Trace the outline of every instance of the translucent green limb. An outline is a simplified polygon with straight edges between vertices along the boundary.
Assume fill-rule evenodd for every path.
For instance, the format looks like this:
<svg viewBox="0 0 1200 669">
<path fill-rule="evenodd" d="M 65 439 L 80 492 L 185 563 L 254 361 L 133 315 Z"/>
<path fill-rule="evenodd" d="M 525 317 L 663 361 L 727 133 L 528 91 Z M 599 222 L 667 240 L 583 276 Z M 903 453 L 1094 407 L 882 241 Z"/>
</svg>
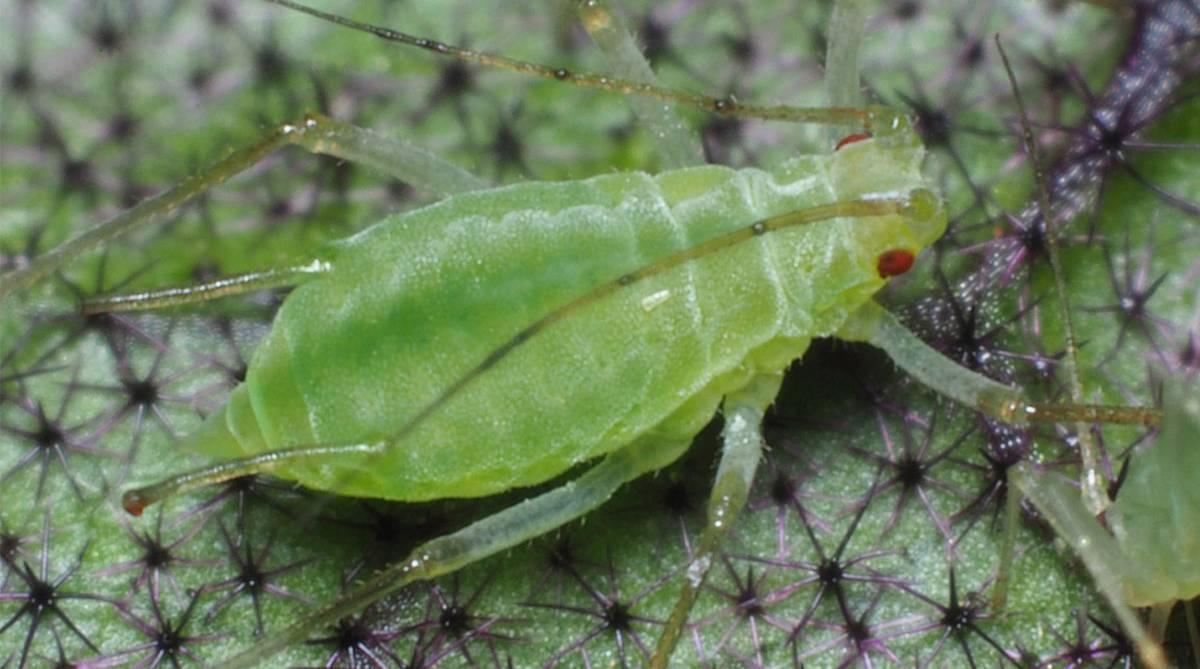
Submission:
<svg viewBox="0 0 1200 669">
<path fill-rule="evenodd" d="M 1073 550 L 1086 565 L 1101 592 L 1108 601 L 1123 628 L 1133 641 L 1144 664 L 1152 669 L 1164 669 L 1168 666 L 1162 649 L 1143 628 L 1134 612 L 1125 602 L 1123 583 L 1137 576 L 1130 573 L 1127 565 L 1132 566 L 1121 550 L 1118 544 L 1083 506 L 1078 492 L 1050 476 L 1039 472 L 1029 463 L 1021 463 L 1009 470 L 1008 478 L 1053 526 L 1057 534 L 1070 544 Z"/>
<path fill-rule="evenodd" d="M 1013 563 L 1016 550 L 1016 536 L 1021 517 L 1020 495 L 1005 495 L 1005 507 L 1003 532 L 1001 538 L 999 555 L 1000 559 L 993 585 L 991 603 L 994 610 L 999 611 L 1003 610 L 1007 604 L 1007 590 L 1011 580 Z"/>
<path fill-rule="evenodd" d="M 867 10 L 865 0 L 838 0 L 834 5 L 827 33 L 829 37 L 825 62 L 825 80 L 828 105 L 835 107 L 852 107 L 861 105 L 859 56 L 863 39 Z M 842 126 L 829 129 L 830 147 L 847 134 L 856 130 Z"/>
<path fill-rule="evenodd" d="M 564 68 L 558 68 L 471 50 L 381 26 L 364 23 L 287 0 L 266 0 L 272 3 L 351 29 L 367 33 L 384 40 L 432 52 L 441 56 L 534 77 L 567 82 L 581 87 L 599 89 L 618 94 L 647 97 L 663 102 L 693 107 L 726 116 L 792 122 L 851 125 L 879 134 L 886 134 L 906 126 L 901 121 L 903 113 L 883 106 L 861 107 L 796 107 L 784 105 L 764 106 L 745 104 L 730 97 L 716 98 L 607 75 L 577 72 Z"/>
<path fill-rule="evenodd" d="M 1078 404 L 1046 404 L 1030 402 L 1017 390 L 960 366 L 929 346 L 897 320 L 893 315 L 874 302 L 867 302 L 852 315 L 838 332 L 837 337 L 849 341 L 864 341 L 885 351 L 893 362 L 925 386 L 948 398 L 1006 423 L 1021 424 L 1032 422 L 1070 422 L 1081 421 L 1156 426 L 1161 423 L 1162 413 L 1157 408 Z"/>
<path fill-rule="evenodd" d="M 687 566 L 682 590 L 660 637 L 650 664 L 651 669 L 666 669 L 670 664 L 670 658 L 685 629 L 690 613 L 713 563 L 716 551 L 745 506 L 763 450 L 762 420 L 766 409 L 777 394 L 782 380 L 781 374 L 759 376 L 744 390 L 725 398 L 724 411 L 723 452 L 709 500 L 706 526 Z"/>
<path fill-rule="evenodd" d="M 616 76 L 640 83 L 655 84 L 656 76 L 620 16 L 609 9 L 605 0 L 586 0 L 579 5 L 579 11 L 584 27 L 604 55 L 611 70 Z M 674 108 L 643 97 L 629 98 L 630 106 L 655 143 L 664 169 L 674 169 L 705 163 L 702 148 L 695 134 L 682 123 Z"/>
<path fill-rule="evenodd" d="M 350 615 L 416 581 L 432 579 L 552 531 L 600 506 L 623 484 L 676 458 L 686 450 L 688 443 L 666 444 L 660 443 L 644 443 L 615 452 L 575 480 L 478 521 L 457 532 L 428 541 L 412 551 L 407 558 L 388 567 L 377 573 L 348 595 L 289 626 L 286 630 L 219 664 L 226 669 L 242 669 L 255 666 L 289 646 L 303 642 L 318 629 L 335 624 L 341 618 Z"/>
<path fill-rule="evenodd" d="M 235 151 L 225 158 L 158 195 L 146 200 L 35 258 L 24 268 L 0 276 L 0 300 L 39 281 L 80 256 L 136 228 L 157 224 L 176 213 L 178 209 L 202 194 L 254 165 L 283 146 L 296 145 L 307 150 L 373 166 L 412 185 L 446 195 L 487 187 L 482 180 L 418 147 L 316 114 L 309 114 L 298 122 L 282 124 L 251 145 Z"/>
<path fill-rule="evenodd" d="M 446 196 L 488 188 L 492 185 L 479 177 L 439 157 L 428 150 L 406 141 L 388 137 L 370 130 L 317 115 L 309 115 L 305 120 L 307 131 L 300 134 L 291 141 L 315 153 L 333 156 L 374 168 L 418 188 Z"/>
<path fill-rule="evenodd" d="M 96 297 L 84 301 L 81 311 L 86 315 L 105 313 L 150 310 L 203 302 L 273 288 L 295 286 L 330 270 L 332 266 L 327 262 L 315 260 L 306 264 L 247 273 L 222 278 L 206 283 L 134 293 Z"/>
</svg>

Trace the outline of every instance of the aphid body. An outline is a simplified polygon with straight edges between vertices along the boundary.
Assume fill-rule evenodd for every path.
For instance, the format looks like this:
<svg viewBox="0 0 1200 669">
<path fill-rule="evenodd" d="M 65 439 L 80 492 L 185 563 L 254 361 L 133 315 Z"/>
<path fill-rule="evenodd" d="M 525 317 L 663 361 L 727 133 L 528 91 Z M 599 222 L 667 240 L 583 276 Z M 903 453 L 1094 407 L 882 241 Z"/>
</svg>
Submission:
<svg viewBox="0 0 1200 669">
<path fill-rule="evenodd" d="M 230 458 L 290 447 L 386 442 L 379 452 L 286 462 L 271 472 L 310 487 L 354 495 L 410 501 L 487 495 L 544 481 L 581 463 L 626 447 L 637 454 L 642 472 L 658 468 L 676 458 L 713 414 L 721 398 L 762 375 L 776 376 L 803 353 L 811 338 L 834 335 L 847 317 L 884 285 L 877 259 L 896 248 L 914 254 L 940 236 L 946 222 L 921 173 L 923 149 L 902 118 L 893 131 L 824 156 L 802 155 L 771 171 L 704 166 L 659 173 L 614 173 L 574 182 L 528 183 L 453 197 L 415 212 L 396 215 L 319 253 L 330 269 L 287 296 L 243 383 L 189 443 L 215 457 Z M 918 200 L 903 213 L 831 220 L 770 230 L 754 222 L 833 203 L 884 197 L 908 199 Z M 724 236 L 731 243 L 715 250 L 701 245 Z"/>
</svg>

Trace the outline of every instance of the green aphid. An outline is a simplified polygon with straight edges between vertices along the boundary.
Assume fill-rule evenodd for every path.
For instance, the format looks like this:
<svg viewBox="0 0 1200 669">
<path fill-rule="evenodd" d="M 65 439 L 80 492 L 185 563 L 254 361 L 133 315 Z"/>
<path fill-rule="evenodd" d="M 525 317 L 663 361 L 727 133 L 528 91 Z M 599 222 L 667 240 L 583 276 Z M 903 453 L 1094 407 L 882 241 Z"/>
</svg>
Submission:
<svg viewBox="0 0 1200 669">
<path fill-rule="evenodd" d="M 718 409 L 725 415 L 724 447 L 709 504 L 708 521 L 689 563 L 677 604 L 660 638 L 652 665 L 666 666 L 720 542 L 744 506 L 762 450 L 761 422 L 788 367 L 816 337 L 874 343 L 923 383 L 948 397 L 1006 420 L 1095 417 L 1131 423 L 1154 419 L 1144 409 L 1032 406 L 1016 391 L 963 369 L 926 346 L 871 298 L 944 232 L 945 210 L 922 170 L 924 150 L 904 115 L 886 108 L 763 108 L 658 88 L 650 83 L 523 63 L 365 25 L 277 0 L 281 4 L 375 35 L 464 60 L 726 114 L 851 126 L 855 133 L 828 155 L 801 155 L 768 170 L 702 166 L 479 190 L 482 182 L 418 149 L 315 115 L 281 127 L 253 146 L 32 262 L 27 269 L 0 277 L 1 299 L 131 228 L 161 220 L 179 206 L 288 143 L 371 165 L 451 196 L 423 209 L 394 216 L 321 250 L 309 262 L 195 286 L 94 300 L 88 310 L 141 309 L 210 299 L 269 286 L 294 285 L 228 404 L 182 444 L 222 463 L 126 494 L 124 504 L 133 513 L 168 495 L 248 474 L 267 473 L 338 494 L 411 501 L 485 496 L 542 483 L 582 465 L 588 468 L 574 480 L 423 545 L 346 596 L 220 666 L 246 667 L 415 580 L 435 578 L 552 530 L 600 506 L 624 483 L 676 461 Z M 609 15 L 594 2 L 584 12 L 589 31 L 604 36 Z M 621 75 L 638 76 L 636 63 L 617 66 Z"/>
<path fill-rule="evenodd" d="M 703 166 L 659 173 L 615 173 L 580 181 L 527 183 L 457 196 L 413 212 L 393 216 L 321 252 L 321 273 L 289 295 L 224 410 L 188 439 L 188 446 L 222 460 L 309 445 L 378 444 L 361 454 L 347 453 L 332 466 L 317 458 L 289 459 L 271 467 L 274 474 L 320 490 L 405 501 L 484 496 L 543 482 L 581 463 L 624 449 L 638 460 L 637 474 L 660 468 L 677 458 L 727 395 L 737 395 L 766 377 L 776 383 L 785 367 L 802 356 L 812 338 L 836 335 L 848 317 L 886 283 L 878 262 L 900 252 L 913 256 L 943 233 L 945 216 L 920 174 L 923 150 L 906 127 L 895 135 L 858 142 L 828 156 L 803 156 L 770 171 Z M 774 397 L 774 385 L 761 391 L 760 410 Z"/>
</svg>

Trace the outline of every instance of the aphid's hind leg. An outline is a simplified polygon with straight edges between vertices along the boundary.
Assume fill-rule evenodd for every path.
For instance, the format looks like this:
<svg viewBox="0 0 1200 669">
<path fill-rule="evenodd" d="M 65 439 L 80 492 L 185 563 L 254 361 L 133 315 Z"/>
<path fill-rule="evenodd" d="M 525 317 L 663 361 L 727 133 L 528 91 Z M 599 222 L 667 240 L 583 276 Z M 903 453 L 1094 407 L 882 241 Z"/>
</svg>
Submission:
<svg viewBox="0 0 1200 669">
<path fill-rule="evenodd" d="M 281 124 L 253 144 L 238 150 L 213 165 L 159 194 L 82 233 L 32 260 L 27 267 L 0 276 L 0 300 L 57 271 L 76 258 L 133 229 L 161 222 L 198 196 L 249 168 L 284 146 L 295 145 L 314 153 L 320 153 L 372 166 L 412 185 L 446 195 L 482 188 L 488 185 L 475 176 L 419 147 L 316 114 L 310 114 L 296 122 Z"/>
<path fill-rule="evenodd" d="M 654 669 L 666 669 L 675 646 L 682 635 L 691 610 L 714 560 L 714 554 L 744 508 L 763 449 L 762 423 L 765 410 L 777 395 L 782 379 L 782 373 L 758 376 L 747 388 L 725 398 L 724 411 L 723 451 L 709 501 L 705 528 L 687 567 L 682 591 L 659 639 L 650 666 Z"/>
<path fill-rule="evenodd" d="M 437 577 L 552 531 L 600 506 L 623 484 L 674 461 L 689 447 L 689 442 L 667 443 L 644 440 L 612 453 L 577 479 L 482 519 L 456 532 L 429 541 L 415 548 L 407 558 L 380 571 L 349 595 L 305 617 L 282 632 L 223 662 L 219 666 L 234 669 L 256 666 L 266 658 L 291 645 L 305 641 L 313 632 L 359 610 L 413 582 Z M 369 455 L 389 446 L 386 442 L 370 444 L 287 449 L 224 463 L 127 493 L 123 502 L 127 510 L 139 513 L 148 503 L 197 487 L 249 474 L 269 472 L 283 462 L 315 457 L 326 458 L 340 454 Z"/>
</svg>

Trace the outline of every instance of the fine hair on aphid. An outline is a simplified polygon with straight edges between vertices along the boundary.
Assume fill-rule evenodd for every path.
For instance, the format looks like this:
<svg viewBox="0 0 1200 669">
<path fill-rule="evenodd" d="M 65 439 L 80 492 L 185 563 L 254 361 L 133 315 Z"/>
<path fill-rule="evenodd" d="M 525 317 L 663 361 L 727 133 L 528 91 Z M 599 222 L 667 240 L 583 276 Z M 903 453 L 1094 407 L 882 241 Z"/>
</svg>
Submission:
<svg viewBox="0 0 1200 669">
<path fill-rule="evenodd" d="M 1015 660 L 1023 649 L 1047 662 L 1068 655 L 1079 619 L 1089 659 L 1103 663 L 1116 656 L 1106 635 L 1117 628 L 1100 599 L 1074 599 L 1089 579 L 1068 577 L 1062 597 L 1040 594 L 1030 583 L 1059 568 L 1045 537 L 1022 529 L 1015 582 L 1006 610 L 987 608 L 1003 524 L 1003 498 L 986 494 L 1000 446 L 980 439 L 997 433 L 949 403 L 938 408 L 916 385 L 899 382 L 884 358 L 861 348 L 822 344 L 794 371 L 767 420 L 767 452 L 747 510 L 700 598 L 678 658 L 753 666 L 836 665 L 843 661 L 983 664 Z M 331 203 L 355 205 L 370 194 L 381 210 L 401 207 L 422 193 L 392 188 L 368 170 L 326 158 L 290 155 L 214 191 L 209 202 L 154 235 L 141 234 L 45 283 L 40 305 L 3 324 L 0 376 L 4 452 L 2 492 L 28 496 L 37 511 L 3 512 L 4 594 L 28 587 L 17 569 L 49 552 L 48 581 L 68 572 L 77 555 L 90 567 L 102 544 L 56 528 L 69 507 L 205 463 L 159 443 L 188 433 L 240 378 L 282 292 L 158 314 L 71 316 L 75 285 L 84 297 L 193 283 L 285 262 L 273 239 L 302 259 L 318 238 L 344 238 L 355 224 L 340 214 L 332 226 L 318 222 Z M 711 434 L 675 466 L 622 488 L 603 509 L 543 539 L 424 586 L 316 634 L 303 662 L 355 662 L 371 656 L 409 666 L 574 664 L 607 655 L 630 667 L 642 664 L 670 610 L 687 547 L 697 538 L 719 448 Z M 306 607 L 292 594 L 319 603 L 331 601 L 419 540 L 444 533 L 526 496 L 516 489 L 485 503 L 439 502 L 415 508 L 330 499 L 262 477 L 169 501 L 161 533 L 152 532 L 158 510 L 131 524 L 120 569 L 105 570 L 97 585 L 67 580 L 76 594 L 103 593 L 113 601 L 96 604 L 136 631 L 128 640 L 107 638 L 81 623 L 95 650 L 64 626 L 45 623 L 29 635 L 32 651 L 51 658 L 57 629 L 68 657 L 111 656 L 138 645 L 148 629 L 180 627 L 187 650 L 214 661 L 253 644 L 257 610 L 264 607 L 266 637 Z M 340 111 L 343 121 L 391 105 L 379 91 L 413 84 L 411 111 L 364 122 L 383 135 L 424 143 L 403 120 L 433 134 L 469 118 L 463 138 L 432 142 L 478 174 L 513 181 L 663 167 L 637 128 L 623 99 L 469 67 L 467 84 L 447 63 L 391 50 L 356 59 L 361 69 L 341 84 L 347 61 L 288 46 L 290 29 L 356 50 L 377 44 L 269 7 L 259 25 L 255 10 L 215 5 L 205 21 L 263 37 L 244 46 L 258 68 L 239 75 L 254 82 L 266 110 L 243 139 L 301 110 Z M 1114 272 L 1167 276 L 1147 303 L 1148 330 L 1132 320 L 1118 344 L 1114 296 L 1098 245 L 1072 275 L 1092 287 L 1077 297 L 1085 358 L 1106 363 L 1084 383 L 1107 386 L 1107 402 L 1147 406 L 1155 398 L 1140 361 L 1146 351 L 1159 375 L 1185 369 L 1198 324 L 1194 290 L 1174 278 L 1194 271 L 1195 233 L 1153 205 L 1157 197 L 1117 179 L 1100 191 L 1144 219 L 1136 227 L 1098 216 L 1098 240 L 1108 248 Z M 752 38 L 751 71 L 795 65 L 793 31 L 769 29 L 771 13 L 757 7 L 712 9 L 718 39 L 697 47 L 700 21 L 691 13 L 626 9 L 631 27 L 655 25 L 659 73 L 672 86 L 752 102 L 794 101 L 797 87 L 820 87 L 820 70 L 799 64 L 797 81 L 770 76 L 767 90 L 740 90 L 739 70 L 720 70 L 739 42 Z M 1018 295 L 1011 303 L 958 294 L 924 312 L 901 312 L 936 335 L 970 320 L 977 358 L 1012 360 L 999 376 L 1005 383 L 1032 386 L 1041 369 L 1056 380 L 1062 357 L 1048 284 L 1025 278 L 1031 263 L 1013 265 L 1002 286 Z M 889 81 L 918 80 L 927 100 L 1006 99 L 988 34 L 993 28 L 1030 51 L 1039 39 L 1017 40 L 1000 20 L 963 8 L 951 39 L 984 43 L 983 56 L 948 55 L 927 72 L 877 79 L 878 56 L 865 56 L 868 100 L 895 103 L 919 93 Z M 923 280 L 940 263 L 954 289 L 971 254 L 992 253 L 1005 224 L 986 170 L 973 187 L 947 185 L 954 237 L 898 281 L 894 298 L 939 292 Z M 784 124 L 740 122 L 741 132 L 711 154 L 772 164 L 785 137 L 825 135 Z M 114 179 L 85 149 L 64 146 L 63 184 L 62 206 L 79 209 Z M 994 154 L 1016 154 L 1016 112 L 999 113 L 984 133 L 972 135 L 984 113 L 947 129 L 954 152 L 985 144 Z M 569 14 L 535 24 L 572 47 L 535 54 L 538 62 L 606 72 Z M 335 7 L 336 11 L 455 43 L 465 42 L 435 14 L 406 7 L 378 17 L 360 9 Z M 559 107 L 596 107 L 591 133 L 618 142 L 598 151 L 560 148 L 551 138 L 568 125 Z M 1 658 L 22 663 L 28 618 L 8 596 L 0 600 Z M 1070 480 L 1073 436 L 1068 427 L 1033 430 L 1047 468 Z M 122 12 L 100 12 L 78 18 L 80 29 L 119 54 L 131 41 L 111 38 L 138 22 Z M 238 555 L 248 555 L 270 575 L 262 596 L 232 595 Z M 173 549 L 155 586 L 134 548 L 145 529 Z M 881 12 L 867 24 L 868 41 L 912 31 L 909 13 Z M 219 138 L 180 162 L 172 176 L 194 172 L 242 140 Z M 469 33 L 465 45 L 525 58 L 522 46 Z M 1144 442 L 1139 432 L 1103 431 L 1110 454 Z M 3 236 L 5 265 L 21 266 L 27 239 Z M 205 70 L 222 72 L 219 55 L 176 85 L 205 91 Z M 1058 631 L 1036 644 L 1020 624 L 1033 618 Z M 1175 172 L 1156 169 L 1151 176 L 1177 194 L 1189 192 Z M 1035 87 L 1032 60 L 1013 54 L 1020 85 Z M 1075 13 L 1037 15 L 1053 25 L 1101 19 Z M 1090 231 L 1077 225 L 1060 238 L 1069 255 Z M 79 347 L 113 358 L 106 375 L 89 364 Z M 950 612 L 971 620 L 959 631 L 937 625 Z M 932 159 L 951 176 L 959 172 L 947 149 Z M 162 257 L 217 257 L 195 268 Z M 682 110 L 688 124 L 709 124 L 704 113 Z M 825 30 L 825 16 L 800 21 L 815 33 Z M 53 104 L 40 123 L 64 126 Z M 832 566 L 863 579 L 829 580 Z M 528 639 L 548 630 L 558 638 L 539 646 Z M 1071 63 L 1089 51 L 1076 47 L 1059 55 Z M 521 25 L 513 12 L 496 14 L 502 25 Z M 648 293 L 642 309 L 656 310 L 662 298 Z M 320 586 L 303 579 L 305 573 L 329 574 Z M 81 617 L 68 598 L 61 607 L 73 621 Z M 917 570 L 935 572 L 937 580 L 911 580 Z M 1065 400 L 1052 381 L 1042 395 Z M 225 641 L 198 641 L 210 633 L 232 635 Z M 79 215 L 83 228 L 103 217 Z M 515 90 L 517 103 L 496 99 Z M 1114 31 L 1109 49 L 1124 45 Z"/>
</svg>

